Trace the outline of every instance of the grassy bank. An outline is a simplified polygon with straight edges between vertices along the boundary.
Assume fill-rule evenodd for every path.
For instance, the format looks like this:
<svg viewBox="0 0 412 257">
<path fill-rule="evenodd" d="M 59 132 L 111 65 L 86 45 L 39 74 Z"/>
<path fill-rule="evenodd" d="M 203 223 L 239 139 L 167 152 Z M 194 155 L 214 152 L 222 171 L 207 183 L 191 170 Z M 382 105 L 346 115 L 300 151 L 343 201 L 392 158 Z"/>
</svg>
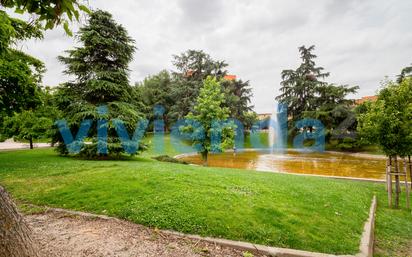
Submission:
<svg viewBox="0 0 412 257">
<path fill-rule="evenodd" d="M 146 158 L 155 154 L 150 151 L 140 157 L 119 161 L 90 161 L 58 156 L 50 149 L 31 150 L 0 153 L 0 183 L 8 189 L 16 199 L 22 202 L 65 208 L 109 215 L 126 219 L 145 225 L 184 232 L 251 242 L 275 246 L 340 254 L 356 253 L 363 225 L 367 217 L 372 195 L 377 193 L 379 201 L 377 220 L 377 240 L 381 256 L 390 256 L 396 246 L 405 247 L 412 238 L 412 220 L 409 211 L 393 211 L 386 208 L 384 185 L 347 181 L 229 169 L 196 167 L 192 166 L 159 162 Z M 396 245 L 391 241 L 396 238 Z"/>
</svg>

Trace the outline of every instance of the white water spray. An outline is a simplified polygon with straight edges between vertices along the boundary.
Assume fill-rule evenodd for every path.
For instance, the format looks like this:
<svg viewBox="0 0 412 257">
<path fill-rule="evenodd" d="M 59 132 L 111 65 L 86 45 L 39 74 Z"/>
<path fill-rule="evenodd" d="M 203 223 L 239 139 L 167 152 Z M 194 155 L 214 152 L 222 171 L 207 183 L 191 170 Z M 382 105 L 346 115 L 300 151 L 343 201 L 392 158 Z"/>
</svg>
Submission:
<svg viewBox="0 0 412 257">
<path fill-rule="evenodd" d="M 276 101 L 273 110 L 271 114 L 269 125 L 268 141 L 271 154 L 280 154 L 284 152 L 285 146 L 284 137 L 283 139 L 282 133 L 281 122 L 279 117 L 281 113 L 281 107 Z"/>
</svg>

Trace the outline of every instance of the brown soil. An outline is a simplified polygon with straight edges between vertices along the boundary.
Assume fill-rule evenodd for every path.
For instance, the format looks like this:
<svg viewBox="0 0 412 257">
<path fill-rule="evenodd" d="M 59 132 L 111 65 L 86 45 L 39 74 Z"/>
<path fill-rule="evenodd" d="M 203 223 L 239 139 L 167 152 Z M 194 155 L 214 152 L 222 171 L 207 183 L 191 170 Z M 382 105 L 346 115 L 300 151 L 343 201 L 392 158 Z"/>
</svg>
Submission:
<svg viewBox="0 0 412 257">
<path fill-rule="evenodd" d="M 81 256 L 104 257 L 157 256 L 244 256 L 244 252 L 242 251 L 205 242 L 168 234 L 155 229 L 151 229 L 146 227 L 129 222 L 115 219 L 107 219 L 95 217 L 91 217 L 55 212 L 45 212 L 47 213 L 28 215 L 25 218 L 33 230 L 35 239 L 40 245 L 42 255 L 49 257 L 55 256 L 64 257 Z"/>
</svg>

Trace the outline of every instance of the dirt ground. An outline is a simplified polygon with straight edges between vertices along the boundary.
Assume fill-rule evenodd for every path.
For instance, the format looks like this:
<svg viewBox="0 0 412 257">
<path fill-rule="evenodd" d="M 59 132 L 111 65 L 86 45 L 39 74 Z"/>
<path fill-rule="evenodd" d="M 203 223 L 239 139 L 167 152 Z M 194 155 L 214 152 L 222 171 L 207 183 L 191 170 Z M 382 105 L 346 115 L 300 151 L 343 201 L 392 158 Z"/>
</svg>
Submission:
<svg viewBox="0 0 412 257">
<path fill-rule="evenodd" d="M 87 217 L 63 213 L 49 212 L 24 216 L 33 230 L 35 239 L 40 245 L 40 252 L 45 256 L 50 257 L 54 256 L 65 257 L 81 256 L 104 257 L 159 256 L 223 256 L 260 256 L 255 254 L 251 255 L 242 251 L 196 240 L 184 238 L 177 236 L 164 233 L 160 231 L 132 223 L 115 219 L 104 219 L 93 217 Z"/>
</svg>

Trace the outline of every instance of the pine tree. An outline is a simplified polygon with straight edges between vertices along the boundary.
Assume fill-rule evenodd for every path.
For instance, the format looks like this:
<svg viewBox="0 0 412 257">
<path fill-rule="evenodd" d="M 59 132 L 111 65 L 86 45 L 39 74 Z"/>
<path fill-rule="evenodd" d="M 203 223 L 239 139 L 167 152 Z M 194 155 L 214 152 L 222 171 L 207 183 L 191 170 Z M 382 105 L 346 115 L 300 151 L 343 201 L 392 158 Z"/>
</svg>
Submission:
<svg viewBox="0 0 412 257">
<path fill-rule="evenodd" d="M 329 76 L 329 72 L 324 72 L 322 67 L 317 67 L 314 60 L 317 56 L 313 54 L 315 46 L 313 45 L 307 48 L 304 46 L 299 47 L 299 51 L 301 55 L 302 63 L 296 70 L 283 70 L 281 74 L 282 80 L 280 89 L 281 93 L 276 99 L 281 103 L 288 105 L 288 113 L 292 118 L 294 120 L 300 119 L 305 111 L 312 111 L 316 109 L 316 95 L 318 86 L 327 85 L 322 80 Z"/>
<path fill-rule="evenodd" d="M 68 57 L 59 56 L 59 60 L 67 66 L 65 73 L 74 76 L 75 80 L 67 83 L 60 87 L 58 91 L 59 106 L 63 112 L 72 132 L 76 132 L 81 122 L 86 119 L 91 119 L 95 122 L 101 119 L 109 120 L 118 119 L 123 121 L 130 135 L 132 134 L 138 121 L 143 115 L 135 104 L 132 95 L 132 88 L 129 84 L 128 75 L 128 64 L 132 60 L 135 49 L 133 39 L 129 37 L 124 27 L 116 23 L 109 12 L 98 10 L 91 14 L 87 25 L 80 29 L 78 36 L 81 46 L 67 51 Z M 113 126 L 108 124 L 108 143 L 107 148 L 109 154 L 120 154 L 123 150 L 116 132 Z M 92 157 L 98 155 L 97 148 L 97 133 L 96 126 L 93 126 L 89 135 L 94 143 L 83 146 L 80 153 Z M 61 153 L 67 153 L 64 143 L 60 145 L 59 149 Z M 59 142 L 63 140 L 59 137 Z"/>
</svg>

